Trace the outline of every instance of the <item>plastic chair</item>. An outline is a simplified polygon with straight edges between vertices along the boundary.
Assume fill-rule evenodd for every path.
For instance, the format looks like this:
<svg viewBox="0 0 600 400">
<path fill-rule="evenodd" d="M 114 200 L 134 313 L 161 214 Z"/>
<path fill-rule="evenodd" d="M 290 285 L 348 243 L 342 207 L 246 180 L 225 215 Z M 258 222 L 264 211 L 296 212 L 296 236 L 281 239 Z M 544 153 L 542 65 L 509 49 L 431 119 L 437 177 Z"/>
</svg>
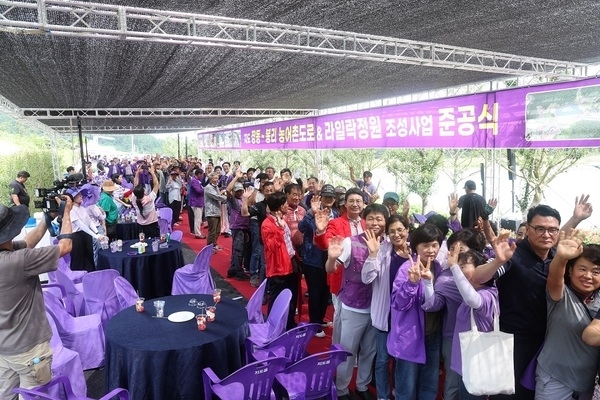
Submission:
<svg viewBox="0 0 600 400">
<path fill-rule="evenodd" d="M 210 272 L 210 262 L 213 252 L 213 245 L 211 244 L 204 247 L 198 254 L 193 264 L 188 264 L 176 270 L 174 274 L 171 295 L 187 294 L 212 294 L 215 287 L 213 279 Z"/>
<path fill-rule="evenodd" d="M 303 323 L 284 333 L 273 340 L 261 346 L 255 345 L 250 338 L 246 338 L 246 356 L 247 362 L 251 362 L 266 359 L 273 356 L 284 357 L 288 360 L 286 366 L 295 363 L 307 355 L 306 349 L 309 343 L 314 337 L 317 331 L 321 328 L 320 324 L 314 323 L 307 324 Z"/>
<path fill-rule="evenodd" d="M 75 309 L 72 301 L 69 297 L 64 286 L 58 283 L 50 283 L 46 284 L 41 284 L 43 292 L 48 292 L 55 296 L 55 297 L 59 298 L 66 311 L 72 316 L 76 316 Z"/>
<path fill-rule="evenodd" d="M 352 354 L 346 351 L 338 344 L 331 345 L 331 350 L 306 357 L 292 365 L 288 366 L 285 370 L 275 375 L 274 389 L 278 399 L 288 398 L 298 400 L 310 400 L 324 398 L 324 399 L 333 400 L 337 399 L 337 393 L 333 378 L 337 367 Z"/>
<path fill-rule="evenodd" d="M 97 368 L 104 365 L 104 344 L 105 340 L 104 333 L 99 315 L 90 315 L 79 317 L 74 317 L 67 313 L 58 299 L 50 293 L 44 292 L 44 299 L 47 313 L 51 315 L 56 324 L 57 330 L 64 346 L 79 353 L 83 369 L 88 369 Z"/>
<path fill-rule="evenodd" d="M 98 314 L 101 316 L 102 324 L 105 325 L 107 321 L 119 312 L 120 308 L 120 304 L 117 298 L 116 291 L 114 285 L 114 281 L 119 275 L 118 271 L 111 269 L 97 271 L 91 272 L 85 275 L 83 279 L 83 290 L 85 301 L 85 306 L 86 314 Z"/>
<path fill-rule="evenodd" d="M 118 276 L 114 281 L 114 285 L 116 293 L 120 306 L 121 310 L 129 307 L 135 305 L 138 296 L 133 286 L 124 277 Z"/>
<path fill-rule="evenodd" d="M 211 400 L 213 393 L 223 400 L 237 400 L 241 399 L 248 400 L 257 400 L 270 399 L 274 398 L 274 393 L 272 389 L 275 375 L 283 370 L 286 359 L 281 357 L 275 357 L 246 365 L 230 375 L 223 379 L 219 379 L 214 373 L 210 367 L 203 370 L 203 379 L 205 400 Z"/>
<path fill-rule="evenodd" d="M 52 331 L 53 335 L 50 341 L 50 345 L 53 352 L 52 364 L 51 365 L 53 376 L 64 376 L 68 378 L 72 385 L 72 390 L 76 396 L 85 397 L 87 390 L 87 386 L 85 377 L 79 354 L 77 352 L 64 347 L 53 318 L 47 311 L 46 316 Z M 60 397 L 58 388 L 51 392 L 56 392 L 56 398 Z"/>
<path fill-rule="evenodd" d="M 179 230 L 176 230 L 172 232 L 170 237 L 172 241 L 173 240 L 174 240 L 178 242 L 181 242 L 183 237 L 183 232 Z"/>
<path fill-rule="evenodd" d="M 286 328 L 292 294 L 289 289 L 284 289 L 276 298 L 265 323 L 249 324 L 250 334 L 249 340 L 251 340 L 254 345 L 263 346 L 284 333 Z"/>
<path fill-rule="evenodd" d="M 172 232 L 172 228 L 170 223 L 165 219 L 163 218 L 159 218 L 158 221 L 160 234 L 163 235 L 167 233 L 171 233 Z"/>
<path fill-rule="evenodd" d="M 173 211 L 171 208 L 167 207 L 163 207 L 163 208 L 158 209 L 159 218 L 164 219 L 167 221 L 170 226 L 172 225 L 173 221 L 172 222 L 173 216 Z"/>
<path fill-rule="evenodd" d="M 47 392 L 57 386 L 61 384 L 64 393 L 66 396 L 67 400 L 90 400 L 88 397 L 75 395 L 72 390 L 71 383 L 67 377 L 63 376 L 54 376 L 47 384 L 31 389 L 14 389 L 14 392 L 21 395 L 26 400 L 36 400 L 41 399 L 54 400 L 58 398 L 51 395 Z M 107 400 L 117 396 L 121 400 L 129 400 L 129 394 L 126 389 L 116 388 L 98 400 Z"/>
<path fill-rule="evenodd" d="M 86 315 L 85 308 L 85 301 L 83 293 L 83 287 L 82 283 L 75 284 L 71 279 L 60 270 L 55 270 L 53 274 L 55 282 L 61 285 L 65 288 L 67 295 L 72 302 L 74 307 L 74 316 L 79 316 Z"/>
<path fill-rule="evenodd" d="M 263 299 L 266 287 L 267 279 L 265 279 L 256 290 L 252 295 L 248 302 L 246 306 L 248 317 L 248 322 L 256 324 L 264 323 L 264 316 L 262 310 L 262 299 Z"/>
</svg>

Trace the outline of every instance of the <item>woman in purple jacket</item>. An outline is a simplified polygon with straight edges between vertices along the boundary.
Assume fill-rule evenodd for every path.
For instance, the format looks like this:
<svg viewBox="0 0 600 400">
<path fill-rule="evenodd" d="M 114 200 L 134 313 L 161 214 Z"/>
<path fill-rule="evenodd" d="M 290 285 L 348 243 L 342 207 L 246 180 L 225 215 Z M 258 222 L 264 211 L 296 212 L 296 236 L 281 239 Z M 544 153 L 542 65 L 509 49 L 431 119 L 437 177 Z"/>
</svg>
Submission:
<svg viewBox="0 0 600 400">
<path fill-rule="evenodd" d="M 411 248 L 415 254 L 401 266 L 396 275 L 393 286 L 391 298 L 391 323 L 387 343 L 388 352 L 396 360 L 395 375 L 395 399 L 400 400 L 436 400 L 438 385 L 441 333 L 441 319 L 439 313 L 425 313 L 422 308 L 425 297 L 424 291 L 427 286 L 432 291 L 432 285 L 425 286 L 422 280 L 434 280 L 440 273 L 440 264 L 435 260 L 444 237 L 438 228 L 430 224 L 424 224 L 411 233 Z"/>
<path fill-rule="evenodd" d="M 207 237 L 202 234 L 201 228 L 204 203 L 204 188 L 202 184 L 202 179 L 204 174 L 202 169 L 198 168 L 194 171 L 194 176 L 190 182 L 190 190 L 188 194 L 188 206 L 192 208 L 194 217 L 193 230 L 196 239 L 203 239 Z"/>
</svg>

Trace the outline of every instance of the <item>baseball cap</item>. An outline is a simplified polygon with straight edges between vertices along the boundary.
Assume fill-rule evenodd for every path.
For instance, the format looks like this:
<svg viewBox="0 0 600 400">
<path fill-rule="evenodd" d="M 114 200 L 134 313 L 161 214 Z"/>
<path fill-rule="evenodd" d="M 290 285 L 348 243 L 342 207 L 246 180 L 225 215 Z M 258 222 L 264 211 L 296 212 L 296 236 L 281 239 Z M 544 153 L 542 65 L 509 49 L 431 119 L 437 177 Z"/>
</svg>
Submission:
<svg viewBox="0 0 600 400">
<path fill-rule="evenodd" d="M 333 186 L 334 185 L 326 184 L 321 188 L 320 195 L 326 197 L 335 197 L 336 194 L 335 189 Z"/>
<path fill-rule="evenodd" d="M 338 186 L 336 187 L 335 188 L 335 193 L 338 194 L 345 194 L 347 190 L 344 186 Z"/>
<path fill-rule="evenodd" d="M 385 200 L 389 199 L 395 201 L 393 202 L 399 203 L 399 197 L 397 193 L 393 192 L 386 192 L 383 198 L 384 203 L 385 201 Z"/>
<path fill-rule="evenodd" d="M 475 182 L 471 180 L 467 180 L 465 183 L 463 190 L 464 189 L 476 190 L 476 184 Z"/>
<path fill-rule="evenodd" d="M 235 191 L 244 190 L 243 184 L 238 182 L 237 181 L 234 185 L 233 189 L 234 193 Z"/>
</svg>

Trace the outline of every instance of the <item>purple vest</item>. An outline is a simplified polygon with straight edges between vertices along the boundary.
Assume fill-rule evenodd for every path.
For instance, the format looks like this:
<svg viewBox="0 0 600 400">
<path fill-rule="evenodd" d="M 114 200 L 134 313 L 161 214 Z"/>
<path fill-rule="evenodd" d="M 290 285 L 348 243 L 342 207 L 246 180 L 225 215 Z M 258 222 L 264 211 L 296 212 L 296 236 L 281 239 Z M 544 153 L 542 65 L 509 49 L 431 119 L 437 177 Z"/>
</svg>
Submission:
<svg viewBox="0 0 600 400">
<path fill-rule="evenodd" d="M 350 237 L 351 245 L 351 249 L 350 262 L 347 268 L 344 268 L 342 278 L 342 285 L 338 295 L 342 303 L 349 307 L 360 309 L 366 309 L 370 307 L 372 294 L 372 285 L 363 283 L 361 277 L 361 271 L 365 262 L 369 255 L 369 251 L 367 246 L 363 239 L 365 236 L 363 234 Z"/>
</svg>

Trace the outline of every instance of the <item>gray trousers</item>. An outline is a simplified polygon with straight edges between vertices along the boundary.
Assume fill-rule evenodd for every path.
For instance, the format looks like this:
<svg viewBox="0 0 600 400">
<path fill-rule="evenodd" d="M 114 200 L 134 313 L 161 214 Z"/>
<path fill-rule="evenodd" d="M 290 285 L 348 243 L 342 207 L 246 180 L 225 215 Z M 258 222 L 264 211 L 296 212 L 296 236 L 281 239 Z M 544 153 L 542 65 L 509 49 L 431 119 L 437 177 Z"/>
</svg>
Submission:
<svg viewBox="0 0 600 400">
<path fill-rule="evenodd" d="M 356 386 L 359 391 L 363 391 L 367 390 L 367 385 L 372 381 L 372 371 L 373 363 L 376 353 L 376 331 L 371 322 L 370 314 L 359 313 L 346 309 L 342 307 L 340 311 L 341 328 L 340 337 L 340 343 L 345 350 L 353 354 L 337 367 L 336 386 L 338 397 L 349 393 L 348 386 L 352 378 L 355 359 L 358 354 L 358 368 L 356 382 Z"/>
</svg>

